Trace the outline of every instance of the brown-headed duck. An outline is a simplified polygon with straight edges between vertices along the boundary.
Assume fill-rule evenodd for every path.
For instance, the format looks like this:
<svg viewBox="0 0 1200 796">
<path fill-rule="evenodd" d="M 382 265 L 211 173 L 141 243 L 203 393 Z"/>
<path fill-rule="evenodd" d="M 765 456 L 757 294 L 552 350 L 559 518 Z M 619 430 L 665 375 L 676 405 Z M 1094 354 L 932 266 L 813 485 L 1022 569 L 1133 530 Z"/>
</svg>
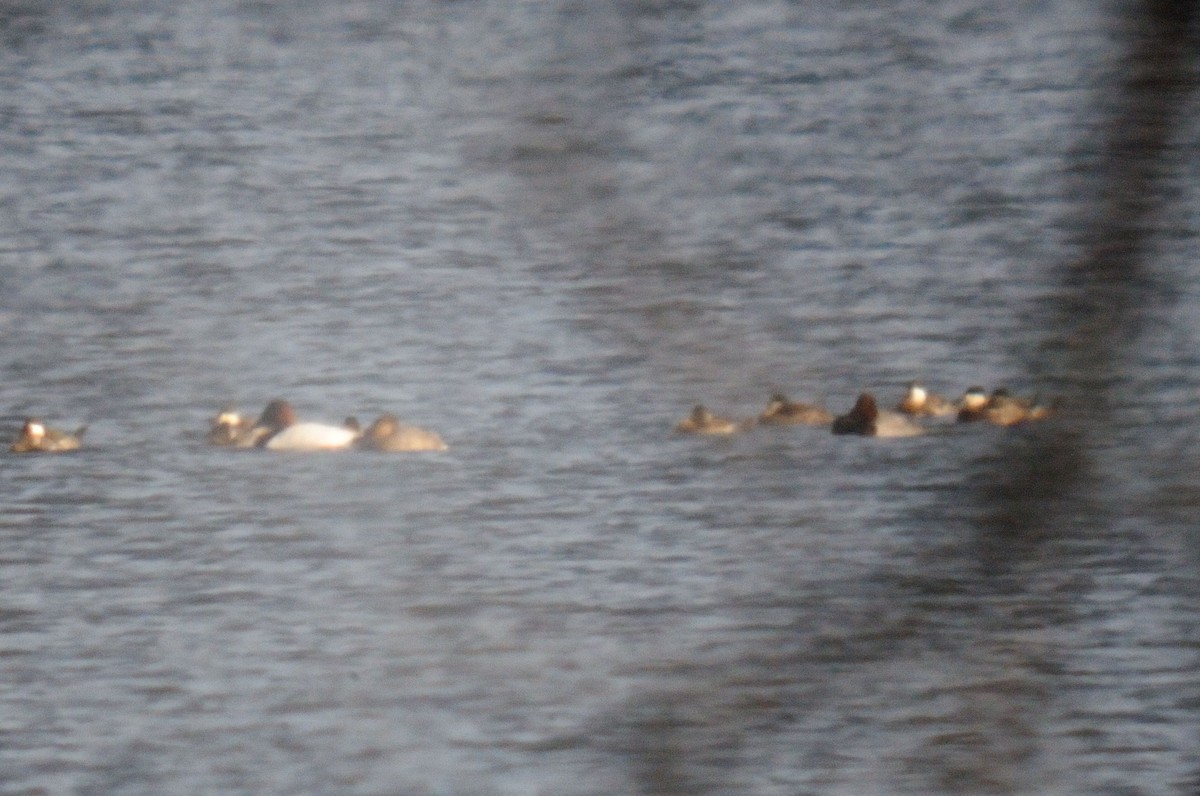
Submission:
<svg viewBox="0 0 1200 796">
<path fill-rule="evenodd" d="M 254 425 L 251 433 L 256 434 L 254 445 L 271 450 L 306 451 L 338 450 L 351 447 L 360 435 L 355 429 L 333 425 L 309 422 L 297 422 L 294 408 L 287 401 L 275 400 L 270 402 Z"/>
<path fill-rule="evenodd" d="M 925 434 L 925 428 L 903 415 L 888 411 L 879 411 L 875 398 L 870 393 L 861 393 L 851 411 L 835 419 L 832 424 L 832 433 L 837 434 L 854 434 L 866 436 L 889 437 L 904 437 Z"/>
</svg>

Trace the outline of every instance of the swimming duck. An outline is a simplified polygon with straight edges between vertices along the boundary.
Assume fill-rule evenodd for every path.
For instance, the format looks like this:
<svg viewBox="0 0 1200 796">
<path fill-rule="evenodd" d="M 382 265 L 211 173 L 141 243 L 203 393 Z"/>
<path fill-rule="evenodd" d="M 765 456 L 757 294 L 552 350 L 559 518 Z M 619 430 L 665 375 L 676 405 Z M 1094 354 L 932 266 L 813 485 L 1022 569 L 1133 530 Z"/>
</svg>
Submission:
<svg viewBox="0 0 1200 796">
<path fill-rule="evenodd" d="M 786 396 L 781 393 L 776 393 L 770 399 L 766 408 L 759 417 L 758 422 L 766 424 L 797 424 L 824 425 L 834 420 L 834 415 L 824 408 L 816 405 L 789 401 Z"/>
<path fill-rule="evenodd" d="M 19 436 L 10 447 L 10 451 L 15 453 L 38 452 L 63 452 L 76 450 L 80 448 L 82 437 L 88 427 L 82 426 L 73 433 L 69 433 L 49 428 L 36 418 L 27 418 Z"/>
<path fill-rule="evenodd" d="M 686 433 L 716 435 L 724 435 L 734 433 L 741 429 L 743 425 L 727 418 L 714 415 L 704 405 L 696 405 L 688 417 L 676 425 L 676 431 Z"/>
<path fill-rule="evenodd" d="M 850 413 L 837 417 L 832 424 L 832 433 L 837 434 L 855 434 L 867 436 L 890 437 L 914 436 L 924 434 L 926 429 L 903 415 L 892 412 L 879 410 L 875 398 L 869 393 L 861 393 Z"/>
<path fill-rule="evenodd" d="M 357 442 L 358 447 L 372 450 L 396 452 L 437 451 L 447 450 L 448 446 L 436 432 L 402 423 L 392 414 L 384 413 L 367 427 Z"/>
<path fill-rule="evenodd" d="M 272 450 L 305 451 L 334 450 L 349 448 L 359 437 L 359 432 L 348 427 L 309 422 L 297 422 L 294 409 L 287 401 L 275 400 L 268 404 L 250 432 L 254 436 L 254 445 Z"/>
<path fill-rule="evenodd" d="M 1052 413 L 1051 407 L 1045 406 L 1030 400 L 1013 396 L 1004 388 L 995 389 L 990 396 L 980 386 L 973 386 L 965 392 L 958 418 L 960 422 L 986 421 L 998 425 L 1009 426 L 1044 419 Z"/>
<path fill-rule="evenodd" d="M 982 386 L 972 386 L 966 390 L 960 403 L 960 409 L 957 416 L 958 422 L 973 422 L 987 419 L 987 413 L 988 395 Z"/>
<path fill-rule="evenodd" d="M 256 434 L 253 420 L 241 416 L 239 412 L 232 405 L 221 409 L 211 424 L 207 439 L 210 444 L 225 447 L 254 447 L 258 436 L 262 436 L 263 430 L 259 428 Z"/>
<path fill-rule="evenodd" d="M 908 390 L 905 396 L 896 407 L 896 411 L 909 415 L 916 416 L 945 417 L 955 415 L 959 408 L 952 402 L 941 396 L 928 392 L 919 382 L 913 381 L 908 386 Z"/>
<path fill-rule="evenodd" d="M 1002 388 L 994 391 L 987 402 L 986 412 L 988 421 L 1000 425 L 1014 425 L 1029 420 L 1032 407 L 1032 403 L 1009 394 L 1007 390 Z"/>
</svg>

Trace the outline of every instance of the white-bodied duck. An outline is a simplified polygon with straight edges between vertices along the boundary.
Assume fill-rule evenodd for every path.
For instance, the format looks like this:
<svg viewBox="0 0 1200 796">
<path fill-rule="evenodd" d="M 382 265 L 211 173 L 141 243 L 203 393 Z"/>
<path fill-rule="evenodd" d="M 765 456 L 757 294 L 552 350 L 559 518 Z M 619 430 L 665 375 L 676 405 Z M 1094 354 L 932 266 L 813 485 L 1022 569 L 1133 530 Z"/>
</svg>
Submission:
<svg viewBox="0 0 1200 796">
<path fill-rule="evenodd" d="M 847 414 L 840 416 L 833 421 L 832 430 L 833 434 L 852 434 L 881 437 L 904 437 L 920 435 L 926 433 L 925 428 L 902 414 L 879 410 L 874 396 L 869 393 L 861 393 L 853 407 Z"/>
<path fill-rule="evenodd" d="M 277 399 L 269 403 L 249 433 L 254 435 L 254 445 L 271 450 L 290 451 L 316 451 L 348 449 L 361 436 L 359 431 L 350 427 L 310 422 L 298 422 L 294 408 L 286 401 Z"/>
</svg>

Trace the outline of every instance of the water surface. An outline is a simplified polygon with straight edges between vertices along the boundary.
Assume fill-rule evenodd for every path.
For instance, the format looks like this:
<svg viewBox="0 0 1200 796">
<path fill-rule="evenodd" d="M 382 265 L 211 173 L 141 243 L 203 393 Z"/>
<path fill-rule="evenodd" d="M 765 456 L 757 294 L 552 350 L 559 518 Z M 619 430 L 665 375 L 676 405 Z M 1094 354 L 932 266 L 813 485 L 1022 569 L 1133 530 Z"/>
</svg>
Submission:
<svg viewBox="0 0 1200 796">
<path fill-rule="evenodd" d="M 1109 6 L 986 2 L 814 3 L 170 3 L 149 1 L 8 8 L 0 28 L 0 204 L 8 221 L 0 241 L 1 413 L 12 433 L 29 413 L 61 426 L 89 423 L 86 450 L 60 457 L 0 457 L 0 784 L 4 793 L 503 794 L 722 793 L 1182 793 L 1196 785 L 1195 351 L 1195 122 L 1187 122 L 1163 167 L 1166 204 L 1150 248 L 1155 279 L 1100 416 L 1085 389 L 1089 374 L 1038 370 L 1044 346 L 1072 343 L 1043 322 L 1079 233 L 1080 179 L 1096 153 L 1122 46 Z M 975 383 L 1065 394 L 1067 411 L 1055 428 L 1081 431 L 1092 467 L 1083 487 L 1057 502 L 1053 533 L 1023 533 L 994 522 L 987 487 L 1049 429 L 942 428 L 925 438 L 885 441 L 836 438 L 820 429 L 759 429 L 730 440 L 679 438 L 669 430 L 696 402 L 749 417 L 778 389 L 844 411 L 865 388 L 891 403 L 913 377 L 952 395 Z M 317 421 L 390 412 L 443 433 L 452 449 L 429 456 L 236 454 L 204 446 L 207 419 L 229 401 L 252 413 L 279 395 Z"/>
</svg>

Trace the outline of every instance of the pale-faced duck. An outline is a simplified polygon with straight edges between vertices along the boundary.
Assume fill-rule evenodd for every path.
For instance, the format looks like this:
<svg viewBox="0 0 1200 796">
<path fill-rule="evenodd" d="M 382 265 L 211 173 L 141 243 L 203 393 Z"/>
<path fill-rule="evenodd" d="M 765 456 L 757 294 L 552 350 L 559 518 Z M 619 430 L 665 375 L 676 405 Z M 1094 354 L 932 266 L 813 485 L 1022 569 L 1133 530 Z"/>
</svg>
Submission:
<svg viewBox="0 0 1200 796">
<path fill-rule="evenodd" d="M 49 428 L 37 418 L 28 418 L 24 423 L 19 436 L 10 446 L 10 451 L 16 453 L 39 452 L 64 452 L 78 450 L 81 445 L 81 439 L 86 430 L 86 425 L 71 433 Z"/>
<path fill-rule="evenodd" d="M 955 415 L 959 409 L 953 402 L 941 396 L 930 392 L 918 382 L 914 381 L 910 383 L 906 394 L 896 407 L 896 411 L 912 416 L 949 417 Z"/>
</svg>

